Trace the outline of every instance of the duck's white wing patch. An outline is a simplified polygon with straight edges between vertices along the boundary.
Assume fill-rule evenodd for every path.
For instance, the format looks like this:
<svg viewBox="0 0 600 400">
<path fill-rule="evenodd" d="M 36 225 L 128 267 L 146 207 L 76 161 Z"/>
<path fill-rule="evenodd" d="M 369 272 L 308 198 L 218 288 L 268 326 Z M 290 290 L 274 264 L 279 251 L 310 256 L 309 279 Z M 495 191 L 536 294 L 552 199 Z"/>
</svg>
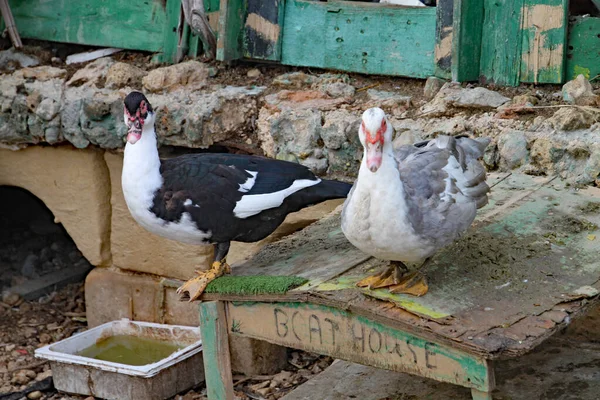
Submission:
<svg viewBox="0 0 600 400">
<path fill-rule="evenodd" d="M 295 180 L 292 185 L 285 189 L 276 192 L 270 193 L 251 195 L 245 195 L 236 203 L 236 207 L 234 209 L 234 215 L 238 218 L 247 218 L 268 209 L 279 207 L 288 196 L 304 188 L 316 185 L 322 181 L 319 179 L 314 180 L 303 179 L 299 180 Z"/>
<path fill-rule="evenodd" d="M 255 183 L 258 172 L 245 170 L 247 171 L 246 172 L 253 176 L 249 178 L 248 177 L 247 181 L 242 184 L 240 184 L 238 191 L 245 193 L 251 190 Z"/>
</svg>

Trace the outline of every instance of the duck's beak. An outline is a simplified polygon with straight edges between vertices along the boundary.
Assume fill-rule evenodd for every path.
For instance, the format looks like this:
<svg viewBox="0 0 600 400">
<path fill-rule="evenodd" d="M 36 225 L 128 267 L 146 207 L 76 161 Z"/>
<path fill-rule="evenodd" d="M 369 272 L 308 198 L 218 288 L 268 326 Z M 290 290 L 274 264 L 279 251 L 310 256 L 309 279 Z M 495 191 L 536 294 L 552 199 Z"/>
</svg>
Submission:
<svg viewBox="0 0 600 400">
<path fill-rule="evenodd" d="M 382 145 L 380 141 L 376 141 L 378 142 L 372 143 L 366 142 L 366 160 L 367 166 L 370 171 L 374 173 L 380 168 L 382 161 Z"/>
<path fill-rule="evenodd" d="M 139 120 L 140 119 L 135 119 L 134 121 L 130 122 L 128 129 L 127 138 L 127 142 L 131 144 L 135 144 L 141 137 L 142 133 L 142 125 Z"/>
</svg>

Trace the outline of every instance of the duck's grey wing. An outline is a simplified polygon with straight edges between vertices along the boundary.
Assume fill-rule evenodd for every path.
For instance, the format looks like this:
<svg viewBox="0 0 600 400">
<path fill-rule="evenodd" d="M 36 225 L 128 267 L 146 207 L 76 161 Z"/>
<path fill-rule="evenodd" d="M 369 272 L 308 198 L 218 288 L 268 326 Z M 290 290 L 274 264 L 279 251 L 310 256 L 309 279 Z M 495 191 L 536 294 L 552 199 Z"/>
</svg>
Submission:
<svg viewBox="0 0 600 400">
<path fill-rule="evenodd" d="M 409 210 L 408 216 L 416 232 L 436 242 L 439 247 L 451 242 L 472 223 L 476 210 L 475 204 L 471 202 L 457 202 L 456 198 L 459 193 L 455 180 L 444 170 L 453 154 L 448 148 L 439 148 L 434 141 L 430 141 L 426 146 L 411 153 L 398 163 L 398 168 L 405 192 L 406 200 Z"/>
</svg>

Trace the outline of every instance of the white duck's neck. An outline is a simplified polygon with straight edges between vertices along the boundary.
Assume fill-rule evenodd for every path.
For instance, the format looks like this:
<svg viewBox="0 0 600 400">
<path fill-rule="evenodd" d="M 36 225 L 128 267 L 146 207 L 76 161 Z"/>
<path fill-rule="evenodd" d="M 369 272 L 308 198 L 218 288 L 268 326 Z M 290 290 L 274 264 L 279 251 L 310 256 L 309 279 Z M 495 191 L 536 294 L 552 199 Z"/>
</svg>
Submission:
<svg viewBox="0 0 600 400">
<path fill-rule="evenodd" d="M 141 137 L 135 144 L 127 143 L 125 147 L 123 168 L 122 175 L 122 186 L 125 199 L 130 209 L 135 202 L 139 206 L 148 207 L 151 205 L 153 196 L 156 190 L 162 186 L 162 177 L 160 174 L 160 161 L 157 146 L 157 140 L 155 131 L 153 125 L 144 127 Z"/>
</svg>

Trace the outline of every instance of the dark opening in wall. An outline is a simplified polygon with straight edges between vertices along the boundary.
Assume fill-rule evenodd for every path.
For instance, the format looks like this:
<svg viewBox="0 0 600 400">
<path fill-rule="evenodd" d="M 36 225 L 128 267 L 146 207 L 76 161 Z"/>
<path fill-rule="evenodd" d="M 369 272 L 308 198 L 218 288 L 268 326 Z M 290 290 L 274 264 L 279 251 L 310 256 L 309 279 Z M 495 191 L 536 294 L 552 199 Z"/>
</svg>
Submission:
<svg viewBox="0 0 600 400">
<path fill-rule="evenodd" d="M 61 224 L 54 223 L 54 215 L 39 198 L 27 191 L 18 187 L 0 186 L 0 292 L 14 291 L 26 298 L 34 298 L 54 290 L 67 283 L 83 279 L 91 266 L 79 251 L 75 244 Z"/>
</svg>

